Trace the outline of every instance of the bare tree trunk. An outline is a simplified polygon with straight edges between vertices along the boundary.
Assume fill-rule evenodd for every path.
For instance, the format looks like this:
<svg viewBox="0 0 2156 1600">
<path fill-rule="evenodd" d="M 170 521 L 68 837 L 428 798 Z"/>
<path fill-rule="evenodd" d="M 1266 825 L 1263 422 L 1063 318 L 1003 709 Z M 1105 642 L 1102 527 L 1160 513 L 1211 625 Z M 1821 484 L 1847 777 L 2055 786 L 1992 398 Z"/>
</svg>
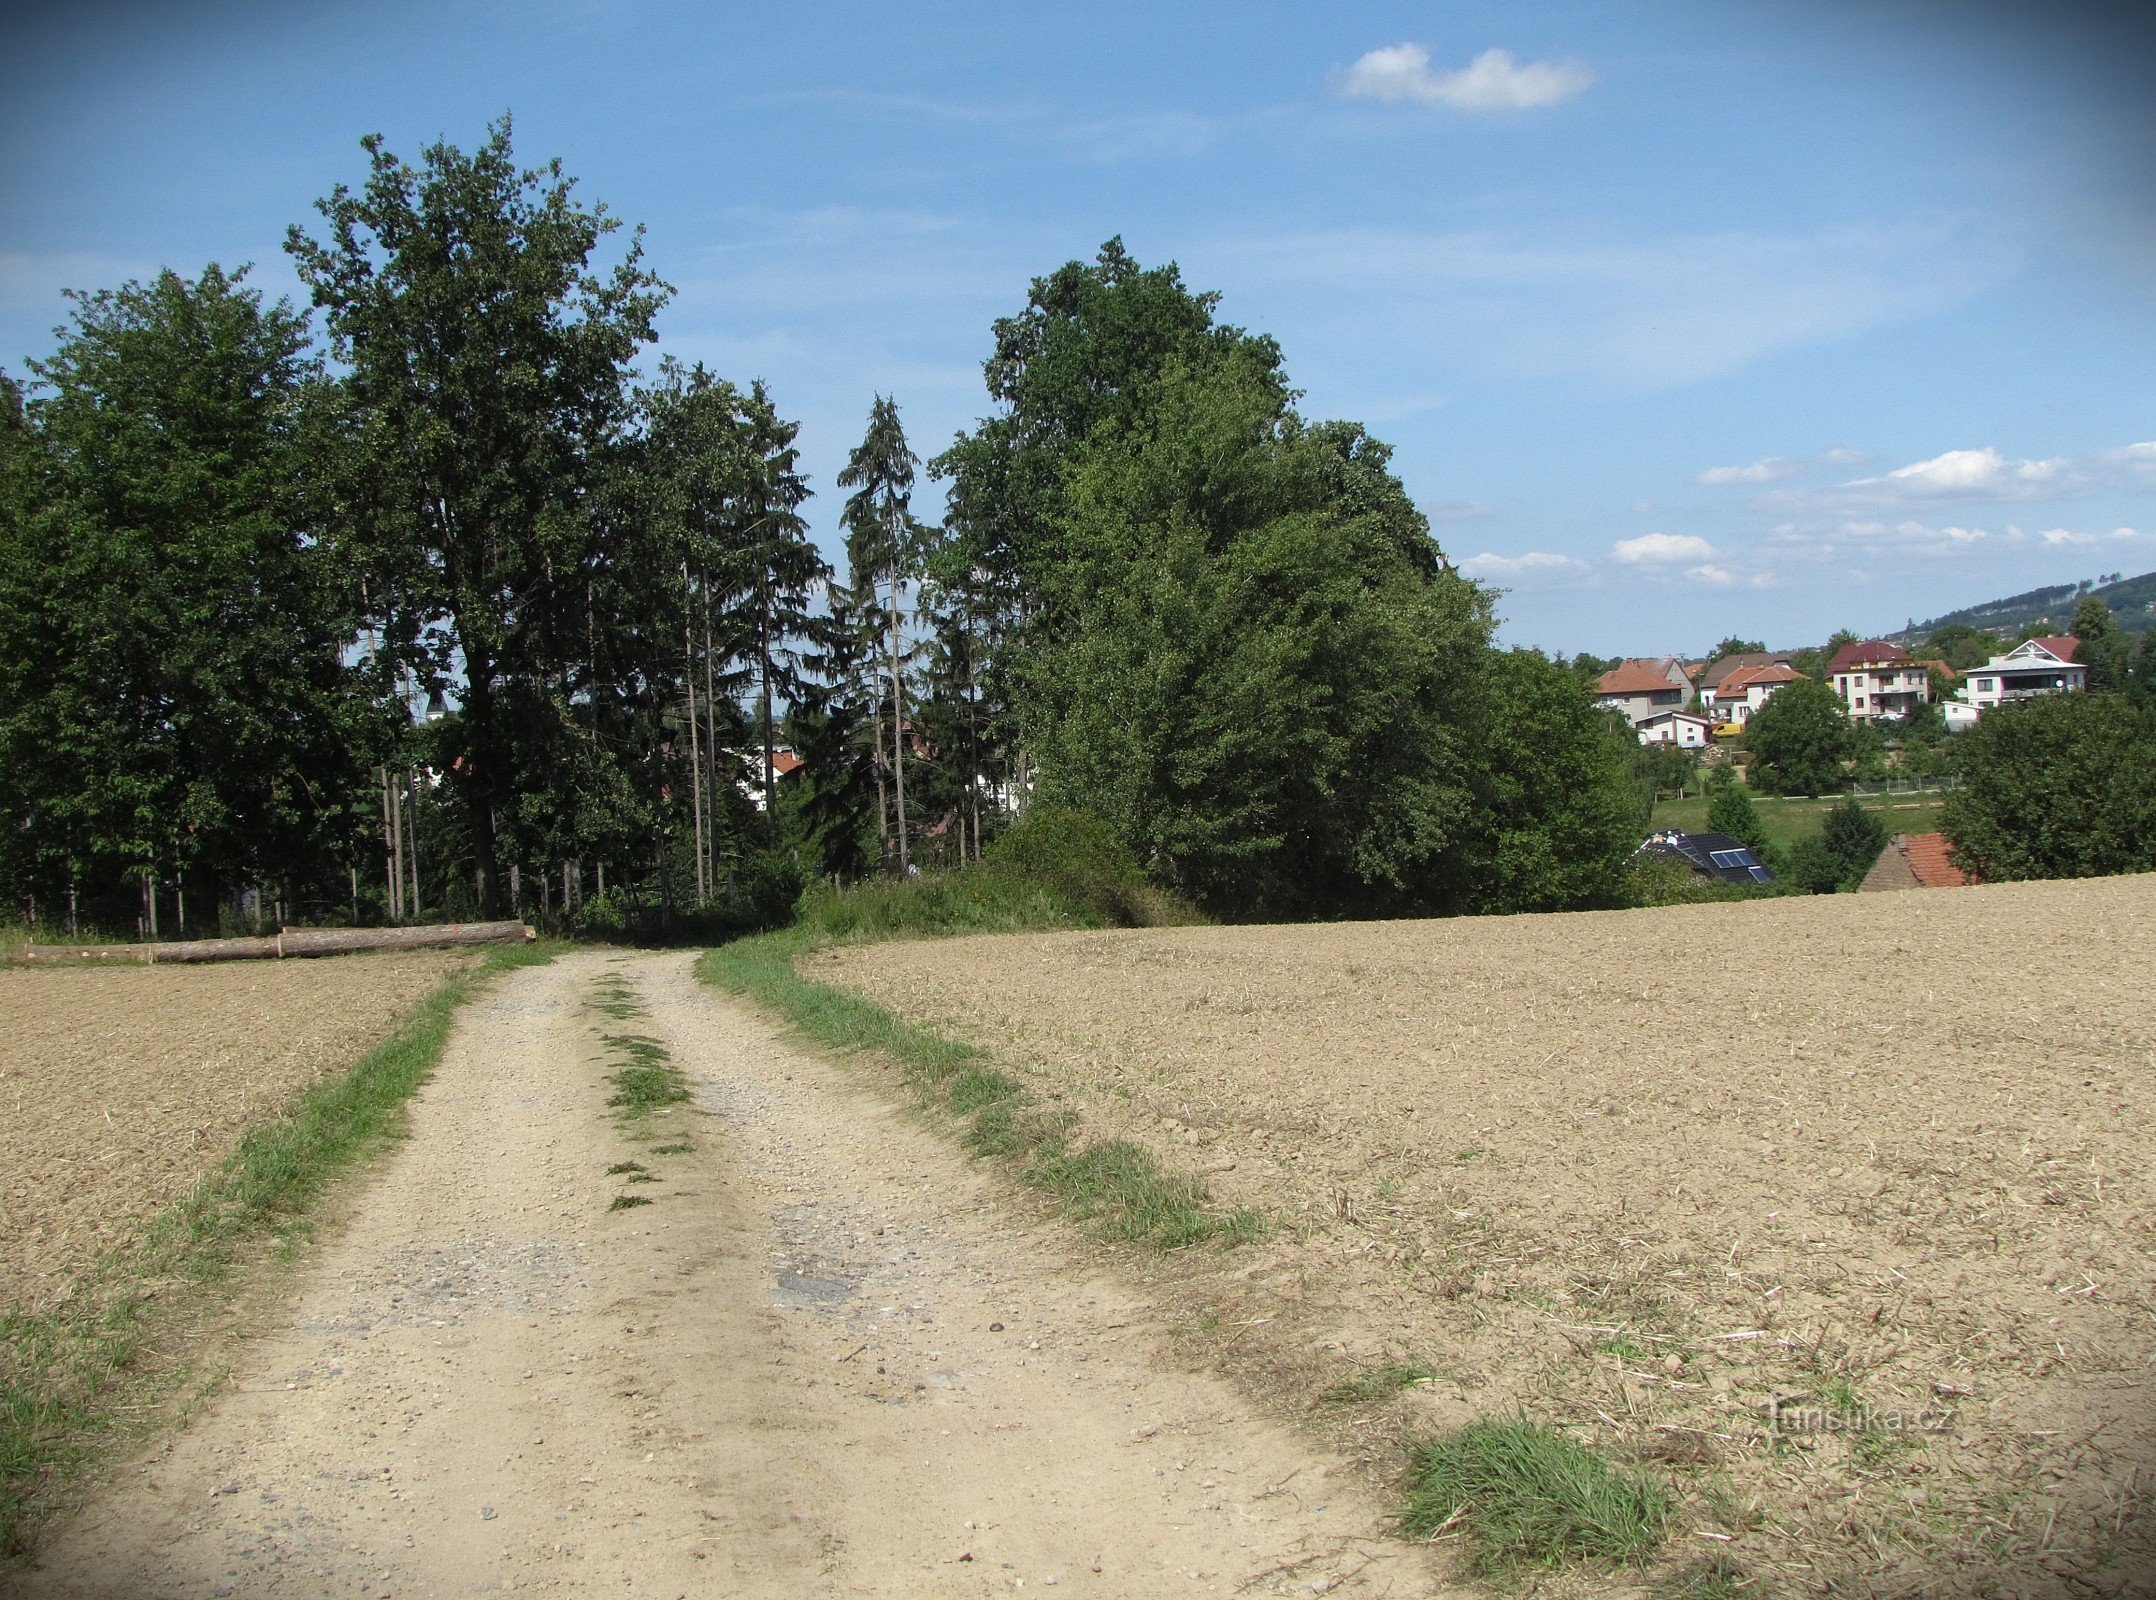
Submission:
<svg viewBox="0 0 2156 1600">
<path fill-rule="evenodd" d="M 391 789 L 385 768 L 378 768 L 382 813 L 387 899 L 386 911 L 392 921 L 401 920 L 403 877 L 401 861 L 401 833 L 392 826 Z"/>
<path fill-rule="evenodd" d="M 692 787 L 692 805 L 697 891 L 699 904 L 709 898 L 707 871 L 702 753 L 695 678 L 693 599 L 688 593 L 689 575 L 685 560 L 682 569 L 688 613 L 685 617 L 685 682 L 691 743 Z"/>
<path fill-rule="evenodd" d="M 159 936 L 156 880 L 154 870 L 145 872 L 145 885 L 147 904 L 148 933 L 151 940 L 156 940 Z"/>
<path fill-rule="evenodd" d="M 899 610 L 900 600 L 900 576 L 895 565 L 891 573 L 890 656 L 892 682 L 894 779 L 900 875 L 910 876 L 910 858 L 905 800 L 904 767 L 905 719 L 901 671 Z"/>
<path fill-rule="evenodd" d="M 417 827 L 419 800 L 416 770 L 407 773 L 408 794 L 405 809 L 406 826 L 409 836 L 409 848 L 407 859 L 410 878 L 410 891 L 407 906 L 414 919 L 424 915 Z"/>
<path fill-rule="evenodd" d="M 715 673 L 711 633 L 711 607 L 709 579 L 707 573 L 698 575 L 703 604 L 704 640 L 703 665 L 705 688 L 706 736 L 704 742 L 705 757 L 709 765 L 710 822 L 709 831 L 709 880 L 716 890 L 720 882 L 719 798 L 721 793 L 715 706 Z"/>
</svg>

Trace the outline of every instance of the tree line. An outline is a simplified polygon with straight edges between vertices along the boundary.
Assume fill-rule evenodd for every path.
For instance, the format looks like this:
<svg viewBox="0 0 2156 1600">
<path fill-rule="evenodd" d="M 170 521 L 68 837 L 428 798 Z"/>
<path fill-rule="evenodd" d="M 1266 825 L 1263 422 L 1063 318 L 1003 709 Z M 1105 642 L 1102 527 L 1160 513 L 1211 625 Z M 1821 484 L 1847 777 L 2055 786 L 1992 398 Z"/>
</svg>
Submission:
<svg viewBox="0 0 2156 1600">
<path fill-rule="evenodd" d="M 437 143 L 411 165 L 370 137 L 363 180 L 334 187 L 285 243 L 313 305 L 274 303 L 220 267 L 74 295 L 54 353 L 0 387 L 0 887 L 36 921 L 164 932 L 253 919 L 366 920 L 527 912 L 599 926 L 658 916 L 740 927 L 782 919 L 805 881 L 966 863 L 1024 806 L 1047 802 L 1097 816 L 1156 881 L 1224 917 L 1293 917 L 1552 908 L 1621 902 L 1640 815 L 1625 745 L 1564 665 L 1493 643 L 1490 595 L 1454 571 L 1388 463 L 1389 449 L 1356 424 L 1304 418 L 1273 340 L 1226 324 L 1171 266 L 1141 267 L 1117 241 L 1032 283 L 1024 308 L 994 324 L 986 416 L 925 465 L 948 489 L 939 524 L 913 515 L 919 471 L 894 398 L 879 396 L 845 471 L 843 571 L 809 537 L 796 432 L 767 387 L 654 356 L 655 320 L 671 292 L 645 264 L 641 233 L 579 197 L 558 163 L 520 168 L 505 118 L 472 153 Z"/>
</svg>

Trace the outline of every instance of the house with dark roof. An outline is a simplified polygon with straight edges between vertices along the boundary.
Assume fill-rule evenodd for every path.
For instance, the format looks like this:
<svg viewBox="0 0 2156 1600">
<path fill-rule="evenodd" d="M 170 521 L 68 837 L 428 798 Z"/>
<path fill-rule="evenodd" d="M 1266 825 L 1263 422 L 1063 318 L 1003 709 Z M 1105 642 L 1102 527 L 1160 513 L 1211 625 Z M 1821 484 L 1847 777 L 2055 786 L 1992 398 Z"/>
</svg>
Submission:
<svg viewBox="0 0 2156 1600">
<path fill-rule="evenodd" d="M 1930 674 L 1927 664 L 1913 658 L 1905 648 L 1880 639 L 1842 645 L 1827 664 L 1827 678 L 1842 699 L 1852 721 L 1899 720 L 1930 700 Z"/>
<path fill-rule="evenodd" d="M 1635 853 L 1635 858 L 1664 859 L 1679 862 L 1700 876 L 1735 884 L 1772 883 L 1772 875 L 1750 848 L 1729 835 L 1713 831 L 1693 833 L 1672 830 L 1651 835 Z"/>
<path fill-rule="evenodd" d="M 2077 660 L 2080 641 L 2072 635 L 2031 638 L 2004 655 L 1992 657 L 1984 666 L 1968 669 L 1961 698 L 1980 711 L 2002 704 L 2055 694 L 2079 692 L 2086 688 L 2086 666 Z"/>
</svg>

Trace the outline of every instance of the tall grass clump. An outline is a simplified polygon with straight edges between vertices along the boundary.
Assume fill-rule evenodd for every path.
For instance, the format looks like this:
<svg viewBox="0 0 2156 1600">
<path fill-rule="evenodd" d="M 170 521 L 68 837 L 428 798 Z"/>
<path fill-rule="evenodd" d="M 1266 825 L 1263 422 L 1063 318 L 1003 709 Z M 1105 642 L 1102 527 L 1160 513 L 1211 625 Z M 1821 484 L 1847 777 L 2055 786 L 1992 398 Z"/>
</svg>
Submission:
<svg viewBox="0 0 2156 1600">
<path fill-rule="evenodd" d="M 479 965 L 455 976 L 423 1000 L 392 1033 L 342 1076 L 314 1085 L 286 1113 L 255 1125 L 220 1166 L 153 1221 L 138 1242 L 95 1258 L 78 1277 L 69 1300 L 48 1312 L 0 1311 L 0 1563 L 27 1553 L 37 1521 L 70 1476 L 96 1459 L 123 1410 L 138 1411 L 185 1368 L 161 1343 L 160 1332 L 211 1306 L 216 1285 L 254 1248 L 303 1231 L 309 1209 L 335 1178 L 402 1132 L 406 1101 L 437 1063 L 459 1005 L 492 972 L 550 961 L 558 947 L 540 944 L 494 947 Z"/>
<path fill-rule="evenodd" d="M 1574 1439 L 1524 1417 L 1484 1419 L 1423 1442 L 1411 1461 L 1411 1498 L 1402 1522 L 1410 1532 L 1428 1535 L 1460 1525 L 1469 1533 L 1472 1568 L 1482 1576 L 1500 1576 L 1582 1560 L 1641 1565 L 1660 1543 L 1671 1517 L 1671 1494 L 1657 1479 L 1616 1465 Z"/>
</svg>

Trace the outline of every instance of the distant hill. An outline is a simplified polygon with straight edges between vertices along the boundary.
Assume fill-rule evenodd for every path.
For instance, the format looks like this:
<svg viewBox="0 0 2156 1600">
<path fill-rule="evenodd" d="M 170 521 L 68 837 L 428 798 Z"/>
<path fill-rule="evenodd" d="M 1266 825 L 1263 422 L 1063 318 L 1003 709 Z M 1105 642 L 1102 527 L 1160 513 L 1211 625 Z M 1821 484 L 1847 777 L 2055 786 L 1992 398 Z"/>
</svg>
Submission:
<svg viewBox="0 0 2156 1600">
<path fill-rule="evenodd" d="M 2083 598 L 2094 597 L 2107 603 L 2122 631 L 2140 633 L 2156 625 L 2156 572 L 2100 585 L 2083 583 L 2055 585 L 1957 610 L 1915 625 L 1891 637 L 1904 643 L 1925 638 L 1941 627 L 1964 624 L 2009 637 L 2032 625 L 2058 632 L 2067 631 L 2075 608 Z"/>
</svg>

